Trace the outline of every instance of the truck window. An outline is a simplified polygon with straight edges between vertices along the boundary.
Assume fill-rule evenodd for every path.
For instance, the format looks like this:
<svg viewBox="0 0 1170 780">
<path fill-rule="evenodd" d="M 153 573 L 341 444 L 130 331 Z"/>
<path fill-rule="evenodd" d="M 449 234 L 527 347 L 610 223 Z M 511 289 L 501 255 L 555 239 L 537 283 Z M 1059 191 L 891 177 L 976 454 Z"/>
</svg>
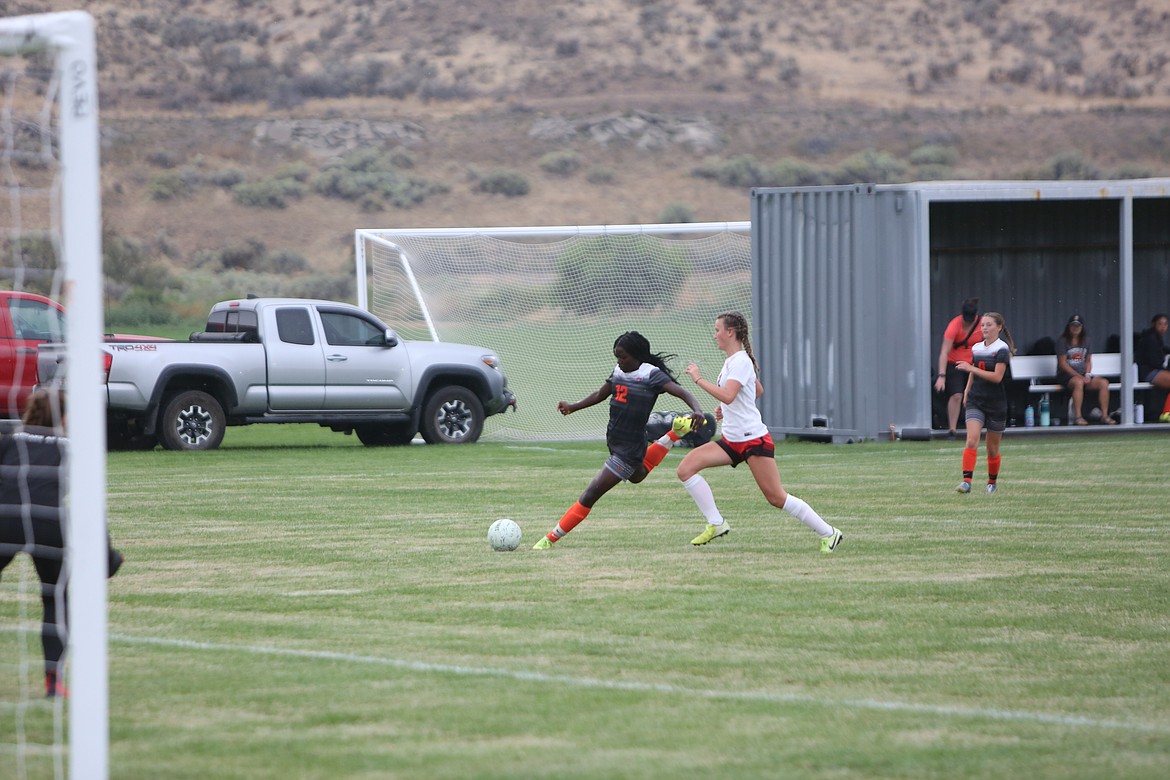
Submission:
<svg viewBox="0 0 1170 780">
<path fill-rule="evenodd" d="M 276 311 L 276 321 L 278 336 L 282 342 L 301 345 L 313 345 L 315 341 L 308 309 L 302 308 L 281 308 Z"/>
<path fill-rule="evenodd" d="M 385 346 L 385 335 L 383 330 L 373 323 L 363 318 L 346 313 L 320 310 L 320 314 L 327 342 L 331 345 L 338 346 Z"/>
<path fill-rule="evenodd" d="M 64 315 L 56 308 L 38 300 L 14 298 L 8 300 L 8 307 L 11 315 L 15 339 L 60 342 L 64 340 Z"/>
<path fill-rule="evenodd" d="M 205 330 L 211 333 L 230 333 L 241 332 L 250 333 L 254 335 L 258 334 L 258 320 L 254 310 L 222 309 L 210 313 Z"/>
</svg>

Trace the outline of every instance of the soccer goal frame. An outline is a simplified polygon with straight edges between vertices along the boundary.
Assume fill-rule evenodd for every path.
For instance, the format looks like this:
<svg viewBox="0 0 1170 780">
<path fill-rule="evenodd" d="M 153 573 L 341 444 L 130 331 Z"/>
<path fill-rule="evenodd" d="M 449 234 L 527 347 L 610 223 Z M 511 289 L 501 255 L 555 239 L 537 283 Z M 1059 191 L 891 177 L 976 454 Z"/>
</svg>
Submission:
<svg viewBox="0 0 1170 780">
<path fill-rule="evenodd" d="M 57 167 L 50 195 L 51 232 L 57 260 L 55 289 L 67 307 L 64 379 L 70 395 L 68 406 L 69 440 L 63 502 L 66 542 L 64 573 L 69 583 L 67 651 L 68 685 L 68 775 L 72 778 L 107 778 L 109 774 L 105 413 L 102 374 L 103 300 L 97 67 L 94 20 L 87 12 L 71 11 L 0 19 L 0 54 L 13 55 L 44 53 L 52 62 L 51 90 L 40 132 L 46 140 L 43 153 L 47 165 Z M 21 213 L 14 204 L 0 222 L 11 244 L 22 239 Z M 10 130 L 1 140 L 4 166 L 11 165 L 15 132 Z M 22 187 L 9 176 L 4 183 L 10 204 L 20 199 Z M 14 251 L 6 262 L 18 263 L 21 253 Z"/>
<path fill-rule="evenodd" d="M 518 402 L 518 413 L 493 416 L 485 422 L 484 439 L 522 441 L 603 439 L 605 410 L 567 417 L 557 413 L 557 400 L 575 401 L 596 390 L 613 369 L 612 341 L 625 330 L 638 330 L 650 340 L 652 351 L 675 356 L 670 364 L 677 377 L 692 358 L 712 376 L 723 362 L 710 337 L 715 314 L 734 309 L 751 316 L 751 222 L 711 222 L 703 223 L 556 226 L 359 229 L 355 231 L 356 304 L 378 316 L 407 338 L 453 341 L 483 346 L 497 355 Z M 662 398 L 663 411 L 680 411 L 678 399 Z"/>
<path fill-rule="evenodd" d="M 751 235 L 751 221 L 727 222 L 605 225 L 454 228 L 364 228 L 355 230 L 355 258 L 356 304 L 367 311 L 371 310 L 369 299 L 369 282 L 370 265 L 367 259 L 367 243 L 379 244 L 399 255 L 403 269 L 433 340 L 440 339 L 413 271 L 409 253 L 398 239 L 408 237 L 458 238 L 468 236 L 485 236 L 514 241 L 550 240 L 586 236 L 649 235 L 671 236 L 704 235 L 723 232 Z"/>
</svg>

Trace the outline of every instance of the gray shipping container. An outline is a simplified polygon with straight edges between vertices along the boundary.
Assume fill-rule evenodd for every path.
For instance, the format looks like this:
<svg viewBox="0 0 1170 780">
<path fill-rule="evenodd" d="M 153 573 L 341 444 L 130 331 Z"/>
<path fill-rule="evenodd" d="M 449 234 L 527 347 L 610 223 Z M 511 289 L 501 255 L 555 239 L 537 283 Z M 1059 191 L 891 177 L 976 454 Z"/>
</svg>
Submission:
<svg viewBox="0 0 1170 780">
<path fill-rule="evenodd" d="M 752 189 L 753 341 L 766 391 L 759 405 L 774 434 L 847 441 L 889 437 L 889 429 L 931 429 L 938 416 L 932 385 L 943 330 L 965 297 L 980 297 L 980 311 L 1001 311 L 1020 355 L 1028 353 L 1040 338 L 1058 338 L 1070 314 L 1082 314 L 1094 352 L 1119 351 L 1124 365 L 1132 364 L 1133 334 L 1148 326 L 1151 315 L 1170 310 L 1170 179 L 1057 182 L 925 182 L 905 184 Z M 1123 425 L 1133 425 L 1133 379 L 1125 371 L 1119 398 Z M 1009 389 L 1009 424 L 1023 415 L 1018 388 Z"/>
</svg>

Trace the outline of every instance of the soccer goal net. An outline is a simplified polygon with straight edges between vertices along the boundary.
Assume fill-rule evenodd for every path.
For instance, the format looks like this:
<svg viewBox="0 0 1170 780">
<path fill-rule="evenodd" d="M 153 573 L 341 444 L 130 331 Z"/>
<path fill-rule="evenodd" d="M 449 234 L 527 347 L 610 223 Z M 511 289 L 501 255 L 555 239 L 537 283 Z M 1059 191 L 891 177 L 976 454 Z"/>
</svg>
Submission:
<svg viewBox="0 0 1170 780">
<path fill-rule="evenodd" d="M 614 368 L 613 343 L 623 332 L 634 330 L 646 335 L 654 352 L 675 355 L 669 365 L 679 379 L 688 360 L 698 363 L 708 377 L 716 375 L 724 358 L 713 343 L 714 317 L 731 309 L 751 315 L 751 239 L 749 222 L 608 226 L 356 230 L 358 301 L 406 338 L 471 343 L 496 351 L 518 403 L 517 412 L 494 416 L 485 425 L 484 440 L 579 440 L 604 438 L 608 409 L 604 404 L 566 417 L 558 414 L 557 401 L 577 402 L 600 387 Z M 665 395 L 660 402 L 661 411 L 686 410 L 680 400 Z M 697 395 L 707 411 L 712 400 Z"/>
<path fill-rule="evenodd" d="M 106 606 L 105 432 L 101 382 L 102 295 L 96 66 L 93 21 L 85 12 L 65 12 L 0 19 L 0 289 L 26 293 L 54 313 L 64 306 L 64 386 L 68 388 L 68 431 L 59 405 L 49 416 L 56 435 L 40 436 L 37 446 L 52 442 L 62 464 L 50 477 L 59 487 L 34 487 L 32 473 L 47 480 L 45 468 L 32 464 L 32 430 L 12 436 L 20 421 L 4 420 L 3 478 L 8 481 L 0 511 L 0 563 L 8 563 L 0 582 L 0 773 L 5 777 L 108 777 Z M 21 389 L 2 388 L 9 400 L 27 393 L 35 373 L 36 343 L 54 336 L 13 329 L 2 340 L 3 361 L 14 364 L 16 380 L 0 379 Z M 58 609 L 56 619 L 45 623 L 46 633 L 65 642 L 62 665 L 53 664 L 54 696 L 46 696 L 49 650 L 42 648 L 42 581 L 30 561 L 34 556 L 42 567 L 55 560 L 61 574 L 45 575 Z M 64 589 L 69 582 L 66 622 Z"/>
</svg>

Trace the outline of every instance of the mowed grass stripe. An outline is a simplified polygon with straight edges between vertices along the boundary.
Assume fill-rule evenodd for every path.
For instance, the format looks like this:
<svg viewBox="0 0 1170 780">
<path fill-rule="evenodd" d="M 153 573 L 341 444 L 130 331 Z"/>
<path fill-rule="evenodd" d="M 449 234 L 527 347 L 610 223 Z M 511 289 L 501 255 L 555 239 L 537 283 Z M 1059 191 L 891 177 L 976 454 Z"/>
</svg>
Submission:
<svg viewBox="0 0 1170 780">
<path fill-rule="evenodd" d="M 110 635 L 111 642 L 138 645 L 151 645 L 198 651 L 233 653 L 280 657 L 285 656 L 307 659 L 391 667 L 410 672 L 460 676 L 499 677 L 540 684 L 548 683 L 577 687 L 718 699 L 754 701 L 778 704 L 795 703 L 829 707 L 911 712 L 946 717 L 1035 722 L 1045 724 L 1101 729 L 1125 729 L 1170 734 L 1170 725 L 1104 720 L 1075 715 L 958 707 L 894 701 L 862 700 L 832 700 L 802 694 L 762 691 L 711 690 L 674 685 L 623 680 L 609 680 L 540 673 L 524 670 L 447 665 L 415 660 L 356 655 L 326 651 L 313 651 L 257 646 L 239 646 L 171 638 Z"/>
</svg>

